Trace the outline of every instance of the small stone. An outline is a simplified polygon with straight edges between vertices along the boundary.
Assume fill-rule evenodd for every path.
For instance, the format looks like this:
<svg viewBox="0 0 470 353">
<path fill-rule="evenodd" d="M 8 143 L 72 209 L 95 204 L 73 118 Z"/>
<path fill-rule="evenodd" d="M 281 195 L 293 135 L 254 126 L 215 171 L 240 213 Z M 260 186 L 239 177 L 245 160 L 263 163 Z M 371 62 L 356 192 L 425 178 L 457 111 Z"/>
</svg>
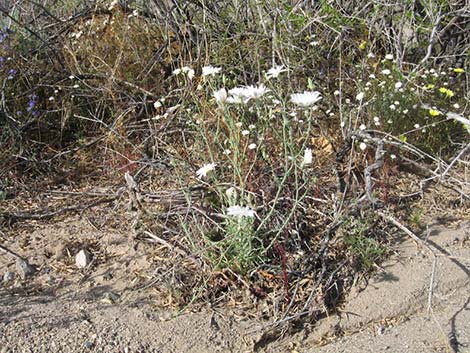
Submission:
<svg viewBox="0 0 470 353">
<path fill-rule="evenodd" d="M 31 276 L 35 273 L 37 272 L 36 268 L 25 261 L 19 258 L 17 258 L 16 263 L 16 268 L 18 273 L 22 279 L 26 279 L 26 278 Z"/>
<path fill-rule="evenodd" d="M 110 291 L 109 292 L 105 292 L 103 295 L 102 302 L 109 304 L 114 304 L 120 297 L 120 295 L 114 292 Z"/>
<path fill-rule="evenodd" d="M 84 268 L 88 266 L 91 263 L 92 257 L 91 253 L 85 249 L 81 249 L 77 254 L 75 258 L 75 263 L 78 268 Z"/>
<path fill-rule="evenodd" d="M 15 273 L 11 271 L 6 271 L 4 274 L 3 278 L 3 282 L 7 283 L 8 282 L 13 281 L 15 277 Z"/>
<path fill-rule="evenodd" d="M 93 347 L 93 343 L 89 341 L 86 341 L 84 344 L 85 348 L 90 349 Z"/>
</svg>

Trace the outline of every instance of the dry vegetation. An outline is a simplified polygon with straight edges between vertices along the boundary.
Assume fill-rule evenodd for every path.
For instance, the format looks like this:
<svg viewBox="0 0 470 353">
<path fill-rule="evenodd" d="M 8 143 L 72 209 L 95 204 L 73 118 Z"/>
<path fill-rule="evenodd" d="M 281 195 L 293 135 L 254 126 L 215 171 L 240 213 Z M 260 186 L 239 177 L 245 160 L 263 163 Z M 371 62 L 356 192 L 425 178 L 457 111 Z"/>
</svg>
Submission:
<svg viewBox="0 0 470 353">
<path fill-rule="evenodd" d="M 0 61 L 0 188 L 2 228 L 9 229 L 25 219 L 52 219 L 70 211 L 84 214 L 105 203 L 110 211 L 130 220 L 128 229 L 138 241 L 150 240 L 158 247 L 160 276 L 152 285 L 177 306 L 235 301 L 250 315 L 258 315 L 277 324 L 319 319 L 338 304 L 353 283 L 372 270 L 387 255 L 395 218 L 405 227 L 417 232 L 429 216 L 468 209 L 470 182 L 468 178 L 470 143 L 468 60 L 470 44 L 470 12 L 464 1 L 370 1 L 310 1 L 238 0 L 203 2 L 189 0 L 142 6 L 138 1 L 122 4 L 116 1 L 65 2 L 20 0 L 1 6 Z"/>
</svg>

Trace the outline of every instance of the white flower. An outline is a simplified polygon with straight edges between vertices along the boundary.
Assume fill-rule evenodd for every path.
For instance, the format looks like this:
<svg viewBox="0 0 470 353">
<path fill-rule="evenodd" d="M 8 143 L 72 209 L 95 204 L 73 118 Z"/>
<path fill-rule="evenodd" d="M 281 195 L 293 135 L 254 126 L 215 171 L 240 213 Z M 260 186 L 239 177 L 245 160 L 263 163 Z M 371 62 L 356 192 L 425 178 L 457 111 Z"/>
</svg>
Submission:
<svg viewBox="0 0 470 353">
<path fill-rule="evenodd" d="M 250 131 L 249 133 L 249 130 L 242 130 L 241 133 L 243 136 L 249 135 Z"/>
<path fill-rule="evenodd" d="M 222 104 L 226 102 L 227 100 L 227 92 L 225 88 L 221 88 L 213 93 L 213 95 L 215 99 L 218 104 Z"/>
<path fill-rule="evenodd" d="M 228 216 L 241 217 L 249 217 L 253 218 L 255 216 L 256 212 L 248 207 L 246 207 L 235 205 L 236 206 L 231 206 L 227 208 L 227 214 Z"/>
<path fill-rule="evenodd" d="M 369 77 L 370 79 L 374 79 L 377 77 L 373 74 L 370 74 Z"/>
<path fill-rule="evenodd" d="M 276 65 L 274 66 L 268 70 L 266 75 L 267 79 L 276 78 L 280 75 L 280 73 L 287 71 L 283 65 Z"/>
<path fill-rule="evenodd" d="M 200 169 L 199 168 L 196 172 L 197 177 L 202 178 L 202 177 L 206 177 L 209 172 L 215 169 L 216 165 L 215 163 L 204 164 Z"/>
<path fill-rule="evenodd" d="M 251 124 L 247 127 L 251 130 L 252 130 L 256 128 L 256 126 L 252 124 Z"/>
<path fill-rule="evenodd" d="M 367 55 L 368 58 L 374 58 L 375 56 L 375 54 L 371 52 L 370 51 Z"/>
<path fill-rule="evenodd" d="M 202 69 L 202 75 L 203 77 L 207 76 L 214 75 L 220 72 L 222 69 L 221 67 L 205 66 Z"/>
<path fill-rule="evenodd" d="M 312 152 L 311 148 L 306 148 L 304 152 L 304 158 L 303 156 L 302 166 L 308 165 L 312 164 Z"/>
<path fill-rule="evenodd" d="M 256 148 L 258 146 L 254 143 L 250 143 L 252 144 L 248 145 L 248 149 L 252 150 Z"/>
<path fill-rule="evenodd" d="M 420 125 L 418 124 L 414 124 L 414 128 L 417 129 L 419 129 Z"/>
<path fill-rule="evenodd" d="M 365 95 L 364 92 L 360 92 L 358 95 L 357 93 L 356 100 L 361 101 L 363 100 Z"/>
<path fill-rule="evenodd" d="M 386 60 L 393 60 L 393 55 L 391 54 L 387 54 L 385 57 Z"/>
<path fill-rule="evenodd" d="M 231 150 L 229 149 L 225 149 L 223 152 L 224 155 L 229 155 L 231 152 Z"/>
<path fill-rule="evenodd" d="M 383 71 L 382 69 L 382 74 L 386 75 L 390 75 L 391 73 L 392 72 L 388 69 L 384 69 Z"/>
<path fill-rule="evenodd" d="M 177 76 L 178 75 L 181 73 L 186 74 L 189 79 L 190 79 L 194 78 L 195 72 L 193 69 L 188 66 L 183 66 L 185 67 L 175 69 L 173 72 L 173 75 Z"/>
<path fill-rule="evenodd" d="M 340 95 L 340 91 L 339 90 L 335 90 L 333 93 L 335 97 L 336 96 Z"/>
<path fill-rule="evenodd" d="M 155 109 L 157 109 L 161 107 L 162 107 L 162 103 L 159 101 L 155 101 L 153 105 Z"/>
<path fill-rule="evenodd" d="M 236 87 L 232 89 L 227 92 L 231 95 L 227 99 L 227 103 L 247 104 L 250 99 L 257 99 L 261 97 L 265 94 L 270 91 L 262 84 L 258 86 L 250 85 L 251 86 Z"/>
<path fill-rule="evenodd" d="M 367 147 L 366 143 L 362 142 L 361 142 L 359 146 L 359 147 L 363 152 Z"/>
<path fill-rule="evenodd" d="M 389 107 L 390 110 L 396 110 L 396 106 L 393 104 L 392 103 Z"/>
<path fill-rule="evenodd" d="M 395 154 L 391 154 L 390 157 L 392 160 L 396 159 L 396 155 Z"/>
<path fill-rule="evenodd" d="M 404 85 L 400 82 L 396 82 L 395 85 L 395 89 L 399 89 Z"/>
<path fill-rule="evenodd" d="M 317 102 L 322 98 L 320 93 L 317 91 L 305 91 L 302 93 L 291 94 L 291 101 L 295 104 L 304 107 L 308 107 L 313 105 Z"/>
<path fill-rule="evenodd" d="M 457 103 L 453 104 L 453 106 L 455 109 L 459 109 L 460 107 L 461 106 Z"/>
<path fill-rule="evenodd" d="M 366 125 L 362 124 L 359 126 L 359 128 L 362 132 L 363 131 L 366 129 Z"/>
<path fill-rule="evenodd" d="M 407 114 L 409 110 L 408 109 L 404 109 L 402 112 L 403 114 Z"/>
<path fill-rule="evenodd" d="M 73 80 L 75 77 L 72 75 L 70 75 L 69 78 L 71 80 Z"/>
<path fill-rule="evenodd" d="M 192 69 L 190 69 L 187 73 L 187 77 L 191 80 L 193 79 L 195 75 L 195 71 Z"/>
</svg>

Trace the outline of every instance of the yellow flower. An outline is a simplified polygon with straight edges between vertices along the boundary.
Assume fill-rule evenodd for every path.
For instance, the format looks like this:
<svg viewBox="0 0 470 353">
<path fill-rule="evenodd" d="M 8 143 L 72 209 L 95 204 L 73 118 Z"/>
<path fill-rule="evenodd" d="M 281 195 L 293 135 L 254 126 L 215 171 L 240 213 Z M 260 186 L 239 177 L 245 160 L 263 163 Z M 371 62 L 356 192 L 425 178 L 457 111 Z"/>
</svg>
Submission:
<svg viewBox="0 0 470 353">
<path fill-rule="evenodd" d="M 454 68 L 454 70 L 452 70 L 456 73 L 463 73 L 466 71 L 464 69 L 460 68 Z"/>
<path fill-rule="evenodd" d="M 368 41 L 363 40 L 365 41 L 363 41 L 360 43 L 359 48 L 360 50 L 364 50 L 366 48 L 367 42 Z"/>
<path fill-rule="evenodd" d="M 450 98 L 454 96 L 454 92 L 451 90 L 444 87 L 440 87 L 442 88 L 439 88 L 439 92 L 446 95 L 449 99 Z"/>
<path fill-rule="evenodd" d="M 429 90 L 435 88 L 435 85 L 433 84 L 428 84 L 425 88 Z"/>
<path fill-rule="evenodd" d="M 436 116 L 440 115 L 440 112 L 437 110 L 433 109 L 429 109 L 429 114 L 432 116 Z"/>
</svg>

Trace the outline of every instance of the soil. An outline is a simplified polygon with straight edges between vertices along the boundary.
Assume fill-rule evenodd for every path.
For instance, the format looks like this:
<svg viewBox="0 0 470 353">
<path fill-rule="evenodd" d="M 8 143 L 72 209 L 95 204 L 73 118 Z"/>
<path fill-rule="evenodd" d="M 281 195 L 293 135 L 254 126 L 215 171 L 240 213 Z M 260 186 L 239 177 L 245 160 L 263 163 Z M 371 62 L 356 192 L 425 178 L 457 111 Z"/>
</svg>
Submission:
<svg viewBox="0 0 470 353">
<path fill-rule="evenodd" d="M 434 252 L 435 256 L 426 248 L 406 238 L 398 239 L 394 255 L 365 283 L 359 280 L 338 313 L 311 325 L 294 334 L 287 333 L 281 339 L 267 340 L 260 329 L 265 324 L 236 315 L 233 310 L 203 307 L 194 312 L 172 309 L 171 298 L 161 298 L 152 288 L 152 275 L 157 269 L 150 252 L 155 245 L 137 243 L 123 232 L 98 226 L 89 220 L 75 218 L 46 223 L 31 223 L 2 239 L 2 244 L 26 258 L 38 267 L 38 273 L 25 279 L 18 277 L 0 283 L 0 352 L 281 352 L 470 352 L 470 222 L 464 220 L 450 224 L 431 224 L 423 235 Z M 75 263 L 75 256 L 83 248 L 92 254 L 92 262 L 85 269 L 78 269 Z M 0 254 L 0 274 L 17 271 L 14 259 L 4 254 Z M 433 280 L 432 306 L 428 311 L 430 280 L 432 276 Z M 148 285 L 135 285 L 145 279 Z M 436 265 L 433 273 L 433 259 Z"/>
</svg>

